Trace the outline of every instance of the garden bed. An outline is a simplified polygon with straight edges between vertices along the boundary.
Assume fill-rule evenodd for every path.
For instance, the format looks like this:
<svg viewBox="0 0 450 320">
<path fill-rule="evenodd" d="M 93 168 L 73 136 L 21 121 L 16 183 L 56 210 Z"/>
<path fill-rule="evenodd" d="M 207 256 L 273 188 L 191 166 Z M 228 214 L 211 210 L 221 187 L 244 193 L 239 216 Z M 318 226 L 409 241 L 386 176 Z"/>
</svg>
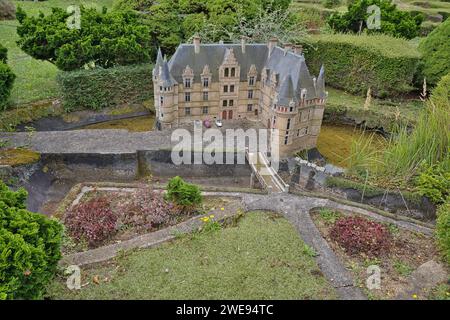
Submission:
<svg viewBox="0 0 450 320">
<path fill-rule="evenodd" d="M 107 187 L 103 188 L 89 187 L 82 188 L 76 198 L 67 208 L 61 218 L 69 232 L 69 236 L 63 247 L 63 253 L 68 254 L 85 251 L 91 249 L 132 239 L 140 235 L 159 230 L 181 223 L 196 215 L 201 215 L 219 209 L 225 210 L 236 203 L 237 199 L 230 197 L 205 196 L 201 205 L 196 207 L 188 208 L 180 206 L 166 199 L 164 190 L 156 190 L 144 185 L 139 187 L 127 188 Z M 86 220 L 90 221 L 87 225 Z"/>
<path fill-rule="evenodd" d="M 364 289 L 368 297 L 372 299 L 395 299 L 402 289 L 406 287 L 409 275 L 421 265 L 431 260 L 440 261 L 440 257 L 433 238 L 420 233 L 402 229 L 395 225 L 391 224 L 378 223 L 350 212 L 336 211 L 325 208 L 314 210 L 310 215 L 317 227 L 332 249 L 354 276 L 356 285 Z M 358 245 L 363 241 L 351 233 L 346 234 L 352 244 L 346 249 L 336 238 L 336 225 L 346 217 L 352 217 L 363 220 L 375 226 L 371 232 L 373 236 L 378 231 L 387 233 L 385 234 L 379 233 L 379 240 L 383 241 L 378 252 L 356 250 Z M 368 277 L 367 268 L 372 265 L 377 265 L 381 271 L 381 289 L 368 290 L 366 286 L 366 281 Z M 426 299 L 430 293 L 419 293 L 411 298 Z"/>
</svg>

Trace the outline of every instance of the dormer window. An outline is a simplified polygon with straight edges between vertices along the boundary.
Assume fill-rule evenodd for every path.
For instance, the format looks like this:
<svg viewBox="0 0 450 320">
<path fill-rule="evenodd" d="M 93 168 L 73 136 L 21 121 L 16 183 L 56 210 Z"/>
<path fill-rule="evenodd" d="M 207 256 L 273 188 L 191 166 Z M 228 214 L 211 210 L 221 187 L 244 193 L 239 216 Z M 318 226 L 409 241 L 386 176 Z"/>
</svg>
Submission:
<svg viewBox="0 0 450 320">
<path fill-rule="evenodd" d="M 184 78 L 184 87 L 187 88 L 191 88 L 191 80 L 190 78 L 186 78 L 185 80 Z"/>
<path fill-rule="evenodd" d="M 255 84 L 255 78 L 256 77 L 253 76 L 249 77 L 249 84 L 248 82 L 249 86 L 254 86 Z"/>
<path fill-rule="evenodd" d="M 204 88 L 208 88 L 209 86 L 209 78 L 203 78 L 203 86 Z"/>
<path fill-rule="evenodd" d="M 185 89 L 189 89 L 192 88 L 194 75 L 193 69 L 188 65 L 187 65 L 183 72 L 183 81 L 184 87 Z"/>
<path fill-rule="evenodd" d="M 231 68 L 231 77 L 235 77 L 236 75 L 236 69 L 235 68 Z"/>
<path fill-rule="evenodd" d="M 229 68 L 225 68 L 224 71 L 224 77 L 229 77 Z"/>
</svg>

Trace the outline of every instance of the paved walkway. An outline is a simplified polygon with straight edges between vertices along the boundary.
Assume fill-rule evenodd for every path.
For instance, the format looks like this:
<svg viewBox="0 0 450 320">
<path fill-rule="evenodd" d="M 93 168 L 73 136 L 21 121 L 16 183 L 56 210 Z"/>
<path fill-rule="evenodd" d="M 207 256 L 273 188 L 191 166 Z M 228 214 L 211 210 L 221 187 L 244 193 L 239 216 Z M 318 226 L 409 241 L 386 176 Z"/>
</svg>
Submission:
<svg viewBox="0 0 450 320">
<path fill-rule="evenodd" d="M 231 196 L 241 198 L 241 203 L 246 211 L 272 211 L 281 214 L 293 224 L 304 241 L 313 248 L 318 254 L 316 261 L 326 277 L 336 289 L 342 299 L 365 299 L 364 295 L 359 288 L 354 286 L 354 281 L 351 275 L 331 249 L 316 227 L 309 214 L 313 208 L 322 207 L 328 207 L 356 212 L 383 222 L 392 223 L 406 229 L 431 235 L 433 230 L 409 222 L 399 221 L 386 217 L 378 215 L 363 209 L 337 203 L 331 200 L 311 197 L 305 197 L 289 194 L 280 194 L 262 195 L 242 193 L 214 192 L 205 192 L 204 195 L 217 196 Z M 201 224 L 199 218 L 195 217 L 176 226 L 148 234 L 120 243 L 64 257 L 62 264 L 74 264 L 83 265 L 108 260 L 117 255 L 119 251 L 135 248 L 141 248 L 152 247 L 166 241 L 173 240 L 177 233 L 187 233 L 197 229 Z M 236 214 L 235 210 L 227 210 L 227 212 L 215 212 L 216 219 L 223 220 Z"/>
</svg>

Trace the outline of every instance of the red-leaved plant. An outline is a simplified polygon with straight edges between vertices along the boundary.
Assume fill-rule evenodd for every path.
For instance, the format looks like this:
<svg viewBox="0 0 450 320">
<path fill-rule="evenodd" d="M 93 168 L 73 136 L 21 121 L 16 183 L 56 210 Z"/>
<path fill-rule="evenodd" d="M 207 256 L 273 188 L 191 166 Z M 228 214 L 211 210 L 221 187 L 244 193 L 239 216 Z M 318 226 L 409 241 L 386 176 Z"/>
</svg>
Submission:
<svg viewBox="0 0 450 320">
<path fill-rule="evenodd" d="M 357 254 L 364 253 L 371 256 L 378 256 L 389 252 L 392 242 L 392 238 L 388 228 L 381 224 L 361 217 L 345 217 L 338 220 L 333 226 L 330 231 L 330 237 L 339 244 L 350 254 Z"/>
<path fill-rule="evenodd" d="M 68 233 L 78 242 L 86 240 L 91 248 L 97 246 L 116 233 L 116 224 L 118 217 L 111 209 L 110 202 L 107 198 L 95 198 L 75 206 L 70 210 L 67 213 L 64 220 Z"/>
<path fill-rule="evenodd" d="M 121 199 L 117 205 L 117 211 L 119 215 L 118 228 L 132 227 L 137 231 L 150 231 L 156 229 L 162 225 L 170 223 L 179 214 L 179 210 L 172 204 L 165 201 L 162 192 L 153 191 L 151 188 L 142 187 L 137 190 L 125 198 Z"/>
</svg>

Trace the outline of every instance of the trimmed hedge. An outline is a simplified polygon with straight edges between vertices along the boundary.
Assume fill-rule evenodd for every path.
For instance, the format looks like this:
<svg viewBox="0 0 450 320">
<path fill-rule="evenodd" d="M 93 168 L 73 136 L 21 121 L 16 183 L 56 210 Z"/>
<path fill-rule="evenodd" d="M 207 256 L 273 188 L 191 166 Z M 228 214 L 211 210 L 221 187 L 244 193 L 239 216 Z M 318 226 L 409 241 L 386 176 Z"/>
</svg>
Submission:
<svg viewBox="0 0 450 320">
<path fill-rule="evenodd" d="M 98 110 L 104 108 L 118 105 L 139 103 L 149 99 L 153 96 L 152 69 L 152 65 L 148 64 L 142 64 L 140 65 L 122 66 L 105 69 L 99 68 L 91 70 L 83 70 L 67 72 L 60 72 L 57 77 L 58 84 L 62 99 L 63 106 L 66 111 L 70 111 L 82 109 L 91 109 Z"/>
<path fill-rule="evenodd" d="M 314 36 L 306 41 L 307 49 L 305 53 L 307 63 L 313 73 L 318 74 L 321 64 L 325 65 L 327 85 L 344 90 L 355 94 L 366 95 L 368 88 L 372 88 L 372 95 L 379 97 L 394 96 L 409 92 L 412 88 L 412 83 L 420 58 L 420 54 L 416 48 L 406 40 L 391 37 L 384 35 L 365 35 L 334 34 Z"/>
<path fill-rule="evenodd" d="M 7 64 L 7 48 L 6 48 L 0 44 L 0 112 L 7 108 L 8 104 L 8 100 L 10 96 L 14 81 L 16 77 L 9 66 Z"/>
</svg>

